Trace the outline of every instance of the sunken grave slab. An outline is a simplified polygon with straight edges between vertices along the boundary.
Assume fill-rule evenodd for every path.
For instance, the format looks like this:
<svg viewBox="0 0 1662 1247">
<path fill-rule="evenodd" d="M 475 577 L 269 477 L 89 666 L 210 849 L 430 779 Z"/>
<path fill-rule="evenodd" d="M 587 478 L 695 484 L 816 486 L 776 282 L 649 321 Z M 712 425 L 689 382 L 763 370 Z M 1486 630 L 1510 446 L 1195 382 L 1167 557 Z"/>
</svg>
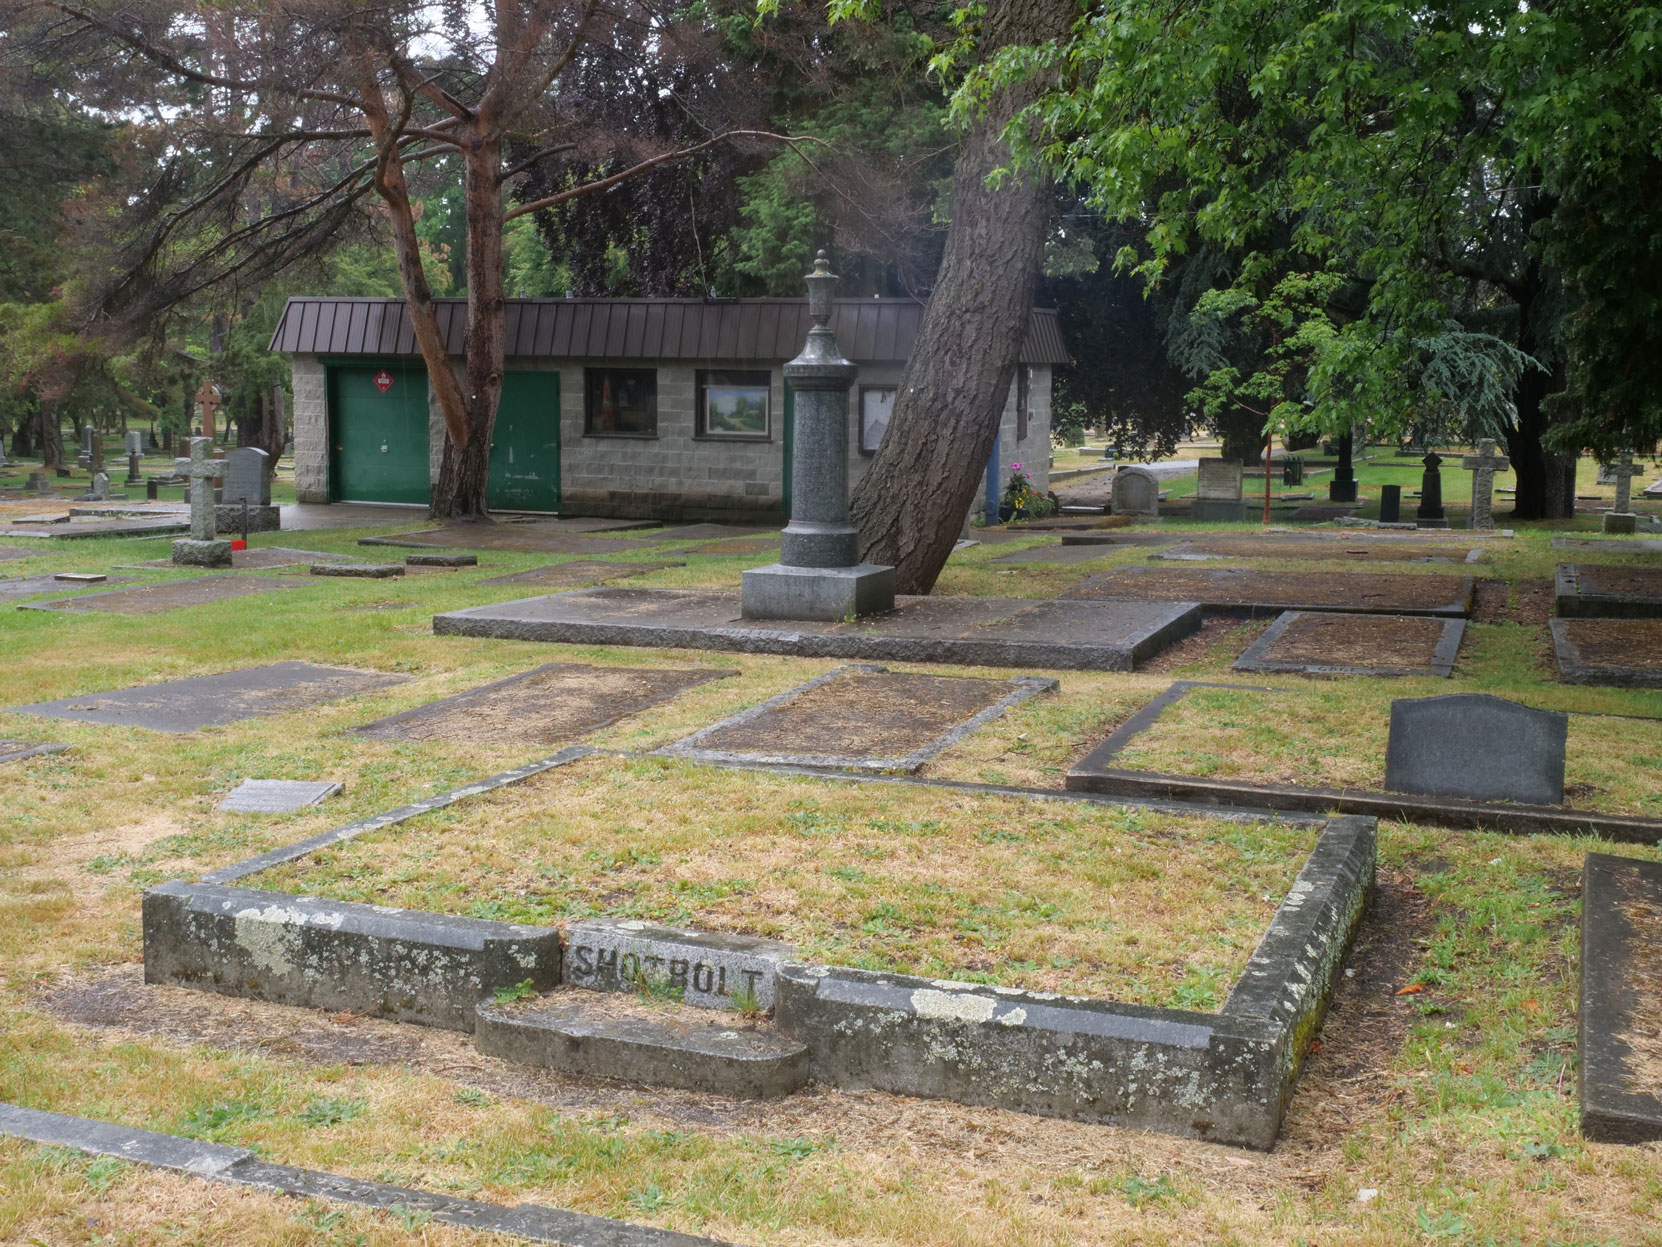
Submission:
<svg viewBox="0 0 1662 1247">
<path fill-rule="evenodd" d="M 348 556 L 281 547 L 266 547 L 233 550 L 231 565 L 234 570 L 259 570 L 281 568 L 323 561 L 345 561 Z M 171 559 L 158 559 L 130 565 L 133 569 L 166 568 L 175 566 Z"/>
<path fill-rule="evenodd" d="M 1662 864 L 1590 852 L 1585 859 L 1582 887 L 1579 1032 L 1580 1126 L 1585 1137 L 1594 1141 L 1630 1144 L 1662 1139 Z"/>
<path fill-rule="evenodd" d="M 1637 567 L 1595 564 L 1559 564 L 1556 569 L 1555 585 L 1556 613 L 1561 617 L 1662 618 L 1662 567 Z"/>
<path fill-rule="evenodd" d="M 1208 612 L 1255 615 L 1289 610 L 1458 617 L 1468 617 L 1474 595 L 1471 577 L 1425 576 L 1388 573 L 1294 573 L 1238 569 L 1179 569 L 1133 566 L 1096 574 L 1061 595 L 1064 600 L 1179 600 L 1197 602 Z"/>
<path fill-rule="evenodd" d="M 606 554 L 641 550 L 643 543 L 636 540 L 589 535 L 585 532 L 533 524 L 466 524 L 378 537 L 361 538 L 358 544 L 364 546 L 385 546 L 420 549 L 449 549 L 527 553 Z"/>
<path fill-rule="evenodd" d="M 18 547 L 0 546 L 0 562 L 10 561 L 38 556 L 40 551 Z"/>
<path fill-rule="evenodd" d="M 699 1008 L 725 1010 L 733 1008 L 735 1000 L 747 1000 L 763 1010 L 774 1005 L 778 967 L 796 953 L 794 947 L 784 942 L 749 936 L 674 928 L 633 920 L 596 919 L 572 924 L 566 930 L 562 981 L 598 992 L 638 992 L 643 984 L 666 985 L 677 992 L 682 1003 Z"/>
<path fill-rule="evenodd" d="M 737 593 L 609 587 L 563 593 L 449 612 L 433 617 L 434 634 L 585 644 L 669 647 L 821 658 L 1084 670 L 1129 670 L 1200 627 L 1201 611 L 1193 603 L 1095 602 L 1014 599 L 913 597 L 899 599 L 895 611 L 850 623 L 742 620 Z"/>
<path fill-rule="evenodd" d="M 407 677 L 292 661 L 9 708 L 14 712 L 124 727 L 133 726 L 168 732 L 187 732 L 295 710 L 403 683 Z"/>
<path fill-rule="evenodd" d="M 1662 554 L 1662 540 L 1650 539 L 1618 540 L 1553 537 L 1550 547 L 1555 550 L 1572 550 L 1623 555 L 1646 554 Z"/>
<path fill-rule="evenodd" d="M 486 1055 L 579 1076 L 599 1077 L 738 1098 L 778 1099 L 800 1090 L 808 1082 L 807 1049 L 802 1043 L 783 1037 L 771 1026 L 742 1024 L 737 1018 L 671 1006 L 622 1008 L 601 1006 L 590 992 L 564 992 L 533 1004 L 481 1004 L 477 1012 L 476 1047 Z"/>
<path fill-rule="evenodd" d="M 88 594 L 25 604 L 20 609 L 74 612 L 95 612 L 128 615 L 150 615 L 249 596 L 288 590 L 300 586 L 263 577 L 252 577 L 233 574 L 218 574 L 173 581 L 160 584 Z"/>
<path fill-rule="evenodd" d="M 58 540 L 70 540 L 96 538 L 143 538 L 172 535 L 189 532 L 189 518 L 173 516 L 153 519 L 116 519 L 76 521 L 33 526 L 27 525 L 15 525 L 0 530 L 0 535 Z"/>
<path fill-rule="evenodd" d="M 1650 619 L 1556 618 L 1549 621 L 1560 680 L 1566 683 L 1606 685 L 1630 688 L 1662 688 L 1662 620 Z"/>
<path fill-rule="evenodd" d="M 340 782 L 251 779 L 245 780 L 219 803 L 217 810 L 228 812 L 278 814 L 291 813 L 319 803 L 344 789 Z"/>
<path fill-rule="evenodd" d="M 611 563 L 592 560 L 580 560 L 479 580 L 480 585 L 505 585 L 522 584 L 553 587 L 578 587 L 647 574 L 667 568 L 686 566 L 683 562 L 647 562 Z"/>
<path fill-rule="evenodd" d="M 401 563 L 332 562 L 313 562 L 309 569 L 310 575 L 319 576 L 376 579 L 398 577 L 406 574 L 406 567 Z"/>
<path fill-rule="evenodd" d="M 1473 562 L 1483 549 L 1446 545 L 1411 544 L 1395 539 L 1292 537 L 1265 536 L 1256 537 L 1208 537 L 1188 540 L 1151 558 L 1170 558 L 1194 556 L 1249 559 L 1324 560 L 1351 562 L 1413 562 L 1446 564 Z"/>
<path fill-rule="evenodd" d="M 33 596 L 45 593 L 61 593 L 65 587 L 64 583 L 51 574 L 11 579 L 0 578 L 0 601 Z M 107 585 L 122 584 L 130 581 L 131 577 L 113 577 L 100 582 Z"/>
<path fill-rule="evenodd" d="M 589 666 L 584 664 L 553 663 L 356 728 L 357 733 L 387 739 L 439 741 L 456 744 L 552 743 L 573 739 L 665 701 L 693 687 L 738 673 L 731 669 L 672 669 Z"/>
<path fill-rule="evenodd" d="M 780 538 L 775 537 L 735 538 L 673 548 L 670 552 L 692 556 L 715 557 L 748 557 L 776 553 L 780 546 Z"/>
<path fill-rule="evenodd" d="M 528 980 L 541 991 L 559 984 L 560 936 L 557 930 L 210 884 L 173 881 L 147 890 L 142 904 L 145 982 L 177 985 L 294 1006 L 353 1011 L 464 1032 L 473 1031 L 476 1005 L 499 988 L 510 988 Z"/>
<path fill-rule="evenodd" d="M 30 757 L 50 755 L 67 751 L 68 745 L 48 742 L 44 743 L 12 739 L 0 739 L 0 763 L 23 760 Z"/>
<path fill-rule="evenodd" d="M 915 772 L 943 750 L 1023 700 L 1058 687 L 1055 679 L 1031 677 L 1000 680 L 889 672 L 880 667 L 840 668 L 664 748 L 662 754 L 716 762 L 744 762 L 881 771 Z"/>
<path fill-rule="evenodd" d="M 453 568 L 478 566 L 478 555 L 469 553 L 432 552 L 410 554 L 405 557 L 404 562 L 408 567 L 432 567 Z"/>
<path fill-rule="evenodd" d="M 1075 564 L 1110 557 L 1120 552 L 1114 546 L 1103 543 L 1079 544 L 1052 543 L 1044 545 L 1032 547 L 999 556 L 990 561 L 1001 565 L 1050 564 Z"/>
<path fill-rule="evenodd" d="M 1464 619 L 1329 612 L 1288 612 L 1279 617 L 1232 665 L 1236 671 L 1332 675 L 1449 677 L 1467 624 Z"/>
</svg>

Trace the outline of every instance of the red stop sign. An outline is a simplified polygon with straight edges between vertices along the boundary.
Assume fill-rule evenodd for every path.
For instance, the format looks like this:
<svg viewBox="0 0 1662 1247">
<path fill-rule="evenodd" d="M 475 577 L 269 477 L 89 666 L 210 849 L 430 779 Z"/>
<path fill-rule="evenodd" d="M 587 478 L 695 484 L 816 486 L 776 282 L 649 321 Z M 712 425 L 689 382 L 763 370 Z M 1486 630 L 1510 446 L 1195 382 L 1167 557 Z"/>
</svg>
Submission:
<svg viewBox="0 0 1662 1247">
<path fill-rule="evenodd" d="M 388 392 L 394 383 L 394 378 L 389 372 L 383 369 L 373 378 L 373 382 L 379 391 L 384 394 Z"/>
</svg>

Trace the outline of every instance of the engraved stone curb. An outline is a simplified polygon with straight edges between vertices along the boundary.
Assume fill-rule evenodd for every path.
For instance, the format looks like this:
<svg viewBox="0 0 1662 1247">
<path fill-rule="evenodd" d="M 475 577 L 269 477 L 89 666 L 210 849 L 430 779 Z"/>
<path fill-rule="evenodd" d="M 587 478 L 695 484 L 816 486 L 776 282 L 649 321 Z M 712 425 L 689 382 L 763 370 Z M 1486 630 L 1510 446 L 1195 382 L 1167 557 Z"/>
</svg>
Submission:
<svg viewBox="0 0 1662 1247">
<path fill-rule="evenodd" d="M 1583 573 L 1604 570 L 1608 565 L 1557 564 L 1555 571 L 1555 612 L 1557 616 L 1569 618 L 1662 618 L 1662 596 L 1603 591 L 1582 583 Z"/>
<path fill-rule="evenodd" d="M 1585 1138 L 1601 1142 L 1630 1144 L 1662 1139 L 1662 1086 L 1643 1075 L 1644 1057 L 1628 1042 L 1644 1029 L 1638 1015 L 1657 1004 L 1655 975 L 1646 986 L 1642 977 L 1647 962 L 1654 964 L 1658 952 L 1633 925 L 1633 909 L 1653 911 L 1662 897 L 1662 864 L 1590 852 L 1585 859 L 1582 883 L 1579 1032 L 1580 1127 Z"/>
<path fill-rule="evenodd" d="M 558 930 L 233 887 L 172 881 L 147 890 L 142 905 L 145 979 L 290 1005 L 359 1011 L 397 1020 L 472 1032 L 475 1005 L 494 991 L 528 981 L 541 991 L 559 984 L 560 938 Z"/>
<path fill-rule="evenodd" d="M 666 927 L 633 920 L 599 919 L 571 924 L 566 928 L 563 979 L 570 985 L 598 990 L 634 992 L 643 981 L 679 990 L 683 1004 L 723 1010 L 732 1008 L 736 998 L 752 994 L 759 1009 L 773 1006 L 778 966 L 795 956 L 795 947 L 782 942 L 746 936 Z"/>
<path fill-rule="evenodd" d="M 765 715 L 824 684 L 856 673 L 877 674 L 888 671 L 880 665 L 857 664 L 838 668 L 655 751 L 660 755 L 710 762 L 756 761 L 816 768 L 916 772 L 936 756 L 987 723 L 1003 716 L 1010 708 L 1038 694 L 1055 690 L 1060 682 L 1053 678 L 1023 676 L 1008 680 L 1011 691 L 991 705 L 964 720 L 905 756 L 892 758 L 872 757 L 860 758 L 832 755 L 711 750 L 698 748 L 701 741 Z"/>
<path fill-rule="evenodd" d="M 434 1221 L 568 1247 L 732 1247 L 720 1241 L 533 1204 L 510 1207 L 261 1161 L 253 1151 L 0 1103 L 0 1135 L 195 1175 L 204 1179 L 306 1198 L 317 1198 L 369 1207 L 427 1213 Z"/>
</svg>

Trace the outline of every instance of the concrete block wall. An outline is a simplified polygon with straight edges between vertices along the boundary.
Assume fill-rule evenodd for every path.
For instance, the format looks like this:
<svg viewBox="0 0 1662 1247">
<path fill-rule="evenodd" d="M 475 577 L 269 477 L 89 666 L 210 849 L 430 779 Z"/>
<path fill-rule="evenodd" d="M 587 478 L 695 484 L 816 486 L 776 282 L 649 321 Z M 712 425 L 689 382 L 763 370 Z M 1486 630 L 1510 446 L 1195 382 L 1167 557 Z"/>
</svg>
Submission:
<svg viewBox="0 0 1662 1247">
<path fill-rule="evenodd" d="M 325 503 L 329 501 L 329 467 L 328 430 L 325 368 L 315 355 L 294 355 L 291 362 L 294 401 L 292 417 L 296 500 L 308 503 Z"/>
</svg>

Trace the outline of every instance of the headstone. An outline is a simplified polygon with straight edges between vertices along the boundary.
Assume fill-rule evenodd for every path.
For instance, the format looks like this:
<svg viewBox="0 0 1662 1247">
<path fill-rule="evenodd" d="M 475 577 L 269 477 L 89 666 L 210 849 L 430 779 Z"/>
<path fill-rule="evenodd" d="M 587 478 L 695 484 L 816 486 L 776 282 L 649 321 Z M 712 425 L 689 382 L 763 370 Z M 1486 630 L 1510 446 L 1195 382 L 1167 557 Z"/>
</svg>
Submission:
<svg viewBox="0 0 1662 1247">
<path fill-rule="evenodd" d="M 1329 484 L 1329 502 L 1355 502 L 1359 498 L 1353 463 L 1354 434 L 1347 431 L 1337 442 L 1338 460 L 1334 478 Z"/>
<path fill-rule="evenodd" d="M 801 354 L 783 368 L 795 395 L 791 520 L 783 532 L 780 563 L 744 571 L 741 576 L 741 615 L 747 619 L 788 619 L 828 621 L 892 611 L 895 603 L 893 567 L 859 562 L 857 533 L 849 520 L 847 483 L 848 389 L 858 375 L 858 367 L 842 357 L 830 322 L 837 279 L 822 251 L 807 279 L 809 310 L 813 323 Z"/>
<path fill-rule="evenodd" d="M 109 500 L 109 478 L 107 473 L 100 471 L 94 473 L 89 490 L 75 499 L 79 501 L 88 501 L 101 502 Z"/>
<path fill-rule="evenodd" d="M 1159 515 L 1159 481 L 1153 472 L 1145 468 L 1133 466 L 1119 468 L 1113 480 L 1111 502 L 1112 512 L 1117 515 L 1154 516 Z"/>
<path fill-rule="evenodd" d="M 242 531 L 245 525 L 248 532 L 274 531 L 280 528 L 280 508 L 270 505 L 270 455 L 261 448 L 242 447 L 229 451 L 224 460 L 224 485 L 216 514 L 217 527 L 223 531 Z"/>
<path fill-rule="evenodd" d="M 1646 487 L 1642 492 L 1642 496 L 1649 498 L 1662 498 L 1662 479 L 1658 479 Z"/>
<path fill-rule="evenodd" d="M 1381 486 L 1381 497 L 1379 515 L 1379 521 L 1383 523 L 1400 523 L 1402 487 L 1398 483 Z"/>
<path fill-rule="evenodd" d="M 185 461 L 190 493 L 190 537 L 175 540 L 173 544 L 173 563 L 184 565 L 207 566 L 230 566 L 232 562 L 231 542 L 218 540 L 211 482 L 219 469 L 218 464 L 208 456 L 212 444 L 207 437 L 190 439 L 190 458 Z"/>
<path fill-rule="evenodd" d="M 1441 497 L 1440 457 L 1432 450 L 1426 454 L 1422 461 L 1424 467 L 1419 504 L 1416 513 L 1416 525 L 1423 528 L 1447 528 L 1448 524 Z"/>
<path fill-rule="evenodd" d="M 26 490 L 37 492 L 44 492 L 48 487 L 48 479 L 44 468 L 30 472 L 25 485 Z"/>
<path fill-rule="evenodd" d="M 1510 463 L 1506 456 L 1498 455 L 1496 440 L 1489 438 L 1480 440 L 1477 454 L 1464 456 L 1462 460 L 1462 468 L 1473 473 L 1472 502 L 1469 524 L 1470 529 L 1493 529 L 1492 502 L 1494 472 L 1509 469 Z"/>
<path fill-rule="evenodd" d="M 267 780 L 245 780 L 219 803 L 218 810 L 230 812 L 280 814 L 294 812 L 317 803 L 343 790 L 340 782 Z"/>
<path fill-rule="evenodd" d="M 83 426 L 81 432 L 81 441 L 80 454 L 89 457 L 93 454 L 95 433 L 93 428 L 90 423 Z"/>
<path fill-rule="evenodd" d="M 1243 498 L 1242 464 L 1238 459 L 1203 458 L 1198 461 L 1198 478 L 1197 491 L 1189 516 L 1197 521 L 1218 522 L 1240 522 L 1246 519 L 1246 504 Z"/>
<path fill-rule="evenodd" d="M 1568 715 L 1562 712 L 1537 710 L 1489 694 L 1457 694 L 1393 701 L 1387 749 L 1385 788 L 1392 791 L 1480 801 L 1504 801 L 1550 805 L 1562 804 Z"/>
<path fill-rule="evenodd" d="M 1617 466 L 1613 463 L 1601 463 L 1598 466 L 1595 481 L 1596 485 L 1602 486 L 1615 484 L 1614 468 Z"/>
<path fill-rule="evenodd" d="M 1611 482 L 1615 485 L 1615 500 L 1611 511 L 1603 517 L 1602 528 L 1605 533 L 1630 534 L 1636 532 L 1637 516 L 1631 509 L 1631 479 L 1639 470 L 1628 453 L 1619 464 L 1610 465 Z"/>
<path fill-rule="evenodd" d="M 136 430 L 129 430 L 125 436 L 125 453 L 130 456 L 138 455 L 142 456 L 144 452 L 144 435 L 142 431 Z"/>
</svg>

